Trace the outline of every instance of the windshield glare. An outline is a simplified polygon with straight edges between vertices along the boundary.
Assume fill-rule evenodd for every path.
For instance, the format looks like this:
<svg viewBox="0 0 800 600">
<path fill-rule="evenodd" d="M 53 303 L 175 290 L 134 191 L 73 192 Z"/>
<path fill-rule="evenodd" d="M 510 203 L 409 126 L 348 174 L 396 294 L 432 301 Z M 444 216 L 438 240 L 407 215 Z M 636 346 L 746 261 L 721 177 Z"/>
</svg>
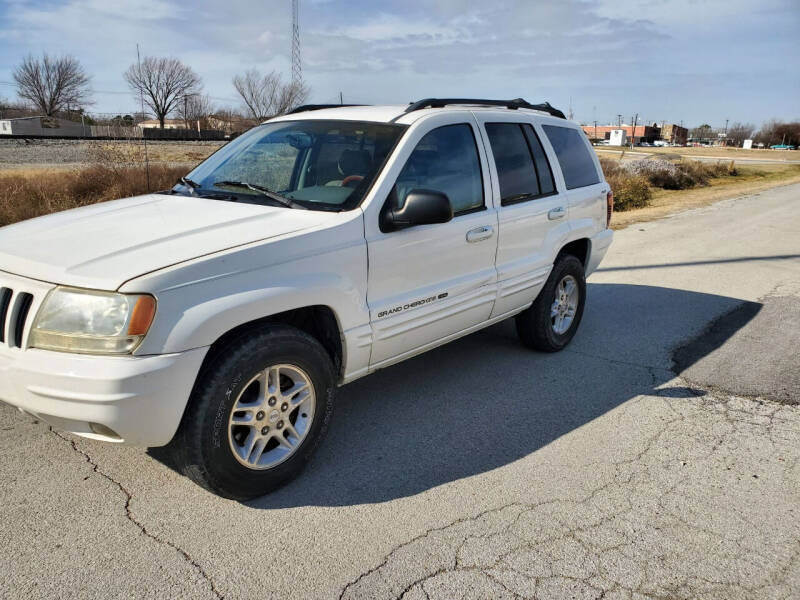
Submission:
<svg viewBox="0 0 800 600">
<path fill-rule="evenodd" d="M 196 195 L 232 195 L 247 201 L 261 202 L 265 197 L 256 190 L 228 185 L 222 182 L 245 182 L 277 193 L 310 208 L 347 210 L 359 204 L 405 127 L 401 125 L 346 121 L 301 120 L 266 124 L 254 128 L 222 148 L 188 174 L 186 178 L 198 184 Z M 177 185 L 175 191 L 189 191 L 182 185 Z"/>
</svg>

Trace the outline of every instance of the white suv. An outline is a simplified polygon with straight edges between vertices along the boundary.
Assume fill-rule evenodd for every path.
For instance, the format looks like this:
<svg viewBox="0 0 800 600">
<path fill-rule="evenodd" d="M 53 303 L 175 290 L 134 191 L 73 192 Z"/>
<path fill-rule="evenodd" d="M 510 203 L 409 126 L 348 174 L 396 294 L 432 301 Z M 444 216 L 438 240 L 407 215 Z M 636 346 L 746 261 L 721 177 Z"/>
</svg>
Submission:
<svg viewBox="0 0 800 600">
<path fill-rule="evenodd" d="M 168 446 L 180 470 L 214 493 L 239 500 L 264 494 L 297 474 L 314 451 L 330 421 L 336 387 L 514 315 L 521 342 L 537 350 L 558 351 L 567 345 L 578 328 L 585 302 L 585 277 L 597 268 L 613 237 L 609 225 L 613 201 L 597 159 L 581 129 L 548 104 L 507 101 L 428 99 L 405 106 L 307 106 L 254 128 L 209 157 L 171 190 L 62 212 L 0 229 L 0 398 L 64 431 L 96 439 L 145 446 Z"/>
</svg>

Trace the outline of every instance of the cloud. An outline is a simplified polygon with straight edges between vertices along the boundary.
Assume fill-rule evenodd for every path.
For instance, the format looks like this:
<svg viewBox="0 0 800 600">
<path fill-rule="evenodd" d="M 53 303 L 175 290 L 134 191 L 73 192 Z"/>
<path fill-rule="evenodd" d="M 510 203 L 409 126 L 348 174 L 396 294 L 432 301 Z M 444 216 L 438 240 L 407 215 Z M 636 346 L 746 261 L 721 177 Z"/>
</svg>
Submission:
<svg viewBox="0 0 800 600">
<path fill-rule="evenodd" d="M 800 92 L 797 0 L 647 0 L 555 0 L 550 2 L 523 0 L 438 0 L 434 3 L 398 0 L 303 0 L 301 4 L 301 46 L 305 78 L 312 88 L 312 101 L 333 102 L 341 90 L 350 102 L 403 102 L 433 95 L 524 97 L 566 105 L 572 97 L 577 118 L 603 120 L 637 111 L 662 120 L 709 121 L 730 119 L 756 121 L 774 116 L 797 117 L 793 100 Z M 137 42 L 145 55 L 171 55 L 187 62 L 203 77 L 207 91 L 219 99 L 233 99 L 231 76 L 252 67 L 290 73 L 290 2 L 282 0 L 199 0 L 190 4 L 171 0 L 17 0 L 0 5 L 0 81 L 10 81 L 10 70 L 25 53 L 44 51 L 75 54 L 93 75 L 95 88 L 123 93 L 97 95 L 96 110 L 131 110 L 122 73 L 134 59 Z"/>
</svg>

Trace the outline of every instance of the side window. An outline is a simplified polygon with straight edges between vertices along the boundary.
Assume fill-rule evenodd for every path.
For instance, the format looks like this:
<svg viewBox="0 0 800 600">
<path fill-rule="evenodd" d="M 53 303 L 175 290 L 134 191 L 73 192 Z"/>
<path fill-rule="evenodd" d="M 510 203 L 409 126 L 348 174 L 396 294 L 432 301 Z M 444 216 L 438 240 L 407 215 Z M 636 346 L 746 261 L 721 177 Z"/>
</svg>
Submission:
<svg viewBox="0 0 800 600">
<path fill-rule="evenodd" d="M 550 125 L 543 125 L 544 130 L 557 156 L 565 181 L 568 190 L 600 183 L 600 179 L 594 162 L 589 154 L 590 150 L 585 140 L 584 134 L 575 129 Z"/>
<path fill-rule="evenodd" d="M 540 193 L 545 196 L 556 192 L 555 186 L 551 168 L 548 160 L 538 136 L 533 128 L 529 123 L 523 126 L 528 142 L 529 146 L 533 155 L 540 186 Z"/>
<path fill-rule="evenodd" d="M 502 205 L 506 205 L 536 197 L 540 194 L 539 184 L 533 159 L 524 134 L 521 125 L 516 123 L 487 123 L 485 126 L 492 150 L 498 174 Z"/>
<path fill-rule="evenodd" d="M 420 141 L 408 159 L 396 182 L 396 190 L 398 202 L 402 203 L 408 193 L 415 189 L 427 189 L 441 192 L 447 195 L 451 203 L 455 215 L 461 214 L 484 207 L 483 183 L 477 146 L 471 126 L 467 124 L 455 124 L 440 127 L 429 132 Z"/>
</svg>

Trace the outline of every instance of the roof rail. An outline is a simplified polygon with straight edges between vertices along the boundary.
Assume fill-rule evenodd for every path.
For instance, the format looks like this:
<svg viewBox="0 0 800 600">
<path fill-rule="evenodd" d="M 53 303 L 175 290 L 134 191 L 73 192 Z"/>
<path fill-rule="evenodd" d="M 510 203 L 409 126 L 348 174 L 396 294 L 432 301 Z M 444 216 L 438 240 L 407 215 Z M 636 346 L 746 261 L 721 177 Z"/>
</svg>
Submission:
<svg viewBox="0 0 800 600">
<path fill-rule="evenodd" d="M 410 104 L 403 112 L 407 113 L 426 108 L 440 108 L 449 105 L 469 105 L 492 106 L 503 107 L 514 110 L 521 108 L 536 110 L 545 112 L 553 116 L 564 119 L 566 118 L 563 112 L 553 107 L 547 102 L 539 104 L 531 104 L 521 98 L 510 100 L 473 99 L 437 98 L 427 98 Z"/>
<path fill-rule="evenodd" d="M 309 104 L 305 105 L 301 105 L 284 114 L 293 114 L 303 112 L 326 109 L 333 108 L 345 107 L 362 106 L 366 106 L 361 104 Z"/>
</svg>

